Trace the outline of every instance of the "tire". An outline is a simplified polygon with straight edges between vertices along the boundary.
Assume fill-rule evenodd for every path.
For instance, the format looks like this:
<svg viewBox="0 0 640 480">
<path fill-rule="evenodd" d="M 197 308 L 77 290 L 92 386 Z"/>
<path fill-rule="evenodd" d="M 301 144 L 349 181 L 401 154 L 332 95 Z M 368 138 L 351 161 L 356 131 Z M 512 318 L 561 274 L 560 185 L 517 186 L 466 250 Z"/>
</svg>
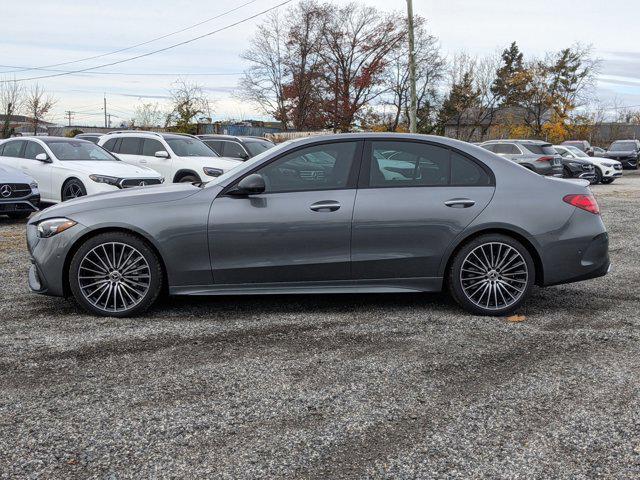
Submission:
<svg viewBox="0 0 640 480">
<path fill-rule="evenodd" d="M 123 317 L 135 316 L 144 312 L 157 300 L 163 285 L 163 272 L 160 261 L 154 251 L 145 241 L 134 235 L 122 232 L 107 232 L 91 238 L 84 242 L 75 253 L 70 264 L 68 275 L 70 288 L 76 301 L 89 313 L 100 316 Z"/>
<path fill-rule="evenodd" d="M 563 170 L 563 178 L 572 178 L 573 176 L 571 171 L 568 167 L 564 167 Z"/>
<path fill-rule="evenodd" d="M 506 315 L 517 310 L 528 298 L 535 280 L 535 268 L 533 260 L 529 252 L 520 242 L 509 236 L 498 234 L 486 234 L 478 237 L 468 242 L 456 253 L 447 276 L 450 293 L 456 302 L 469 313 L 490 316 Z"/>
<path fill-rule="evenodd" d="M 83 183 L 77 179 L 73 178 L 66 181 L 63 185 L 61 192 L 61 198 L 63 202 L 75 198 L 77 198 L 88 195 L 86 189 Z"/>
<path fill-rule="evenodd" d="M 615 178 L 603 178 L 601 181 L 602 184 L 610 184 L 614 182 Z"/>
<path fill-rule="evenodd" d="M 600 169 L 601 168 L 595 167 L 594 169 L 595 173 L 595 177 L 593 181 L 593 184 L 605 183 L 603 180 L 602 173 Z"/>
<path fill-rule="evenodd" d="M 188 175 L 182 176 L 178 181 L 178 183 L 198 183 L 202 181 L 195 175 L 189 174 Z"/>
<path fill-rule="evenodd" d="M 15 212 L 11 213 L 8 213 L 7 216 L 11 219 L 16 220 L 20 220 L 28 218 L 32 212 Z"/>
</svg>

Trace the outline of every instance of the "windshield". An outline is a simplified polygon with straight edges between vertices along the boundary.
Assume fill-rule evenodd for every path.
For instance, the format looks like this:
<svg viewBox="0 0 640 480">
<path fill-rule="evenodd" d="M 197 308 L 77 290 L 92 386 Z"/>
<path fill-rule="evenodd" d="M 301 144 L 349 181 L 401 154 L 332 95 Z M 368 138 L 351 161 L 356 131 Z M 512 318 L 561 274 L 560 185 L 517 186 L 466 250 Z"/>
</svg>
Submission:
<svg viewBox="0 0 640 480">
<path fill-rule="evenodd" d="M 611 146 L 609 150 L 612 151 L 634 151 L 636 148 L 636 142 L 628 141 L 623 141 L 621 142 L 614 142 Z"/>
<path fill-rule="evenodd" d="M 274 144 L 268 141 L 263 141 L 257 140 L 255 141 L 245 141 L 244 145 L 249 152 L 252 157 L 262 153 L 270 148 L 274 147 Z"/>
<path fill-rule="evenodd" d="M 85 160 L 98 161 L 119 161 L 118 159 L 102 148 L 90 142 L 86 141 L 61 140 L 59 141 L 47 141 L 46 143 L 56 158 L 62 161 L 81 161 Z"/>
<path fill-rule="evenodd" d="M 583 157 L 590 158 L 588 154 L 578 148 L 574 146 L 565 146 L 565 148 L 578 157 Z"/>
<path fill-rule="evenodd" d="M 263 159 L 269 155 L 274 154 L 293 143 L 296 140 L 291 140 L 281 143 L 242 163 L 242 167 L 237 167 L 226 172 L 208 183 L 207 185 L 216 185 L 227 180 L 229 178 L 237 175 L 239 171 L 247 171 L 253 168 L 255 165 L 260 163 Z"/>
<path fill-rule="evenodd" d="M 166 140 L 170 147 L 176 155 L 183 157 L 212 157 L 217 156 L 213 151 L 200 140 L 187 137 L 183 138 L 170 138 Z"/>
</svg>

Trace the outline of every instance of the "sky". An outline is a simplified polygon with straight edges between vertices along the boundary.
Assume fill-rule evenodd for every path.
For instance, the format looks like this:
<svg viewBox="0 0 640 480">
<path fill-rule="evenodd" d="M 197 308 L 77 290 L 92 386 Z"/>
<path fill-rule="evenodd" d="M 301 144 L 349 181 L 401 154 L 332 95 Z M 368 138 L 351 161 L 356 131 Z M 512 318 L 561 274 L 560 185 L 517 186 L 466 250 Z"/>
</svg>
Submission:
<svg viewBox="0 0 640 480">
<path fill-rule="evenodd" d="M 222 28 L 277 5 L 285 0 L 236 0 L 214 1 L 157 0 L 153 1 L 95 0 L 88 2 L 65 0 L 34 0 L 27 2 L 0 0 L 0 78 L 25 78 L 56 73 L 36 70 L 18 71 L 17 67 L 43 67 L 102 54 L 129 47 L 203 21 L 237 7 L 236 11 L 179 34 L 123 52 L 87 61 L 49 68 L 61 70 L 76 70 L 130 58 Z M 499 52 L 515 40 L 526 56 L 539 56 L 579 42 L 593 47 L 594 55 L 602 61 L 596 91 L 598 99 L 613 107 L 640 106 L 640 44 L 637 40 L 640 1 L 626 0 L 414 0 L 414 11 L 428 20 L 430 32 L 438 38 L 443 54 L 450 56 L 460 51 L 480 56 Z M 247 47 L 259 21 L 259 17 L 191 43 L 146 57 L 84 73 L 37 80 L 58 99 L 51 120 L 66 124 L 64 111 L 72 110 L 74 124 L 99 125 L 104 123 L 102 106 L 104 94 L 114 125 L 131 118 L 136 106 L 143 102 L 165 103 L 172 83 L 180 76 L 203 85 L 214 102 L 215 119 L 235 119 L 264 118 L 255 108 L 234 96 L 240 73 L 248 66 L 239 56 Z M 358 0 L 385 11 L 405 11 L 406 0 Z M 349 0 L 332 0 L 335 5 L 347 4 Z"/>
</svg>

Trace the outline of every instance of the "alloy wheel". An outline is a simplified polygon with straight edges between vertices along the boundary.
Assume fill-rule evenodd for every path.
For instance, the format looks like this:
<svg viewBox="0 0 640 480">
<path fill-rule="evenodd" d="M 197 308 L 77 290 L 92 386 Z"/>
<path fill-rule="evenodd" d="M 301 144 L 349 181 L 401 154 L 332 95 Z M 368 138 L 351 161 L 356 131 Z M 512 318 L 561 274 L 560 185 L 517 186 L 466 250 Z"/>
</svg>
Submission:
<svg viewBox="0 0 640 480">
<path fill-rule="evenodd" d="M 80 263 L 78 270 L 78 283 L 83 297 L 96 308 L 104 312 L 115 313 L 130 310 L 140 303 L 145 297 L 149 291 L 151 282 L 151 270 L 147 261 L 140 251 L 128 244 L 117 242 L 109 242 L 98 245 L 85 254 Z"/>
<path fill-rule="evenodd" d="M 63 193 L 63 200 L 67 200 L 84 196 L 84 193 L 81 186 L 75 182 L 69 182 L 65 187 Z"/>
<path fill-rule="evenodd" d="M 511 246 L 501 242 L 489 242 L 478 246 L 465 257 L 460 270 L 460 280 L 463 291 L 468 300 L 482 309 L 495 310 L 501 310 L 509 307 L 519 301 L 525 293 L 529 275 L 526 261 L 520 253 Z"/>
</svg>

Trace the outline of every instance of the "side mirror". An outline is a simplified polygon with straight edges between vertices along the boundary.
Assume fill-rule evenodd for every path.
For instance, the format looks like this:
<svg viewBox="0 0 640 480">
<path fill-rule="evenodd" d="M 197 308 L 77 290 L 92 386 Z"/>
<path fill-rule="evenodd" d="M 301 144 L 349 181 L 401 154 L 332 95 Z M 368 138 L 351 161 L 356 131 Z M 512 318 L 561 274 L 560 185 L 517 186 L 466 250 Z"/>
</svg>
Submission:
<svg viewBox="0 0 640 480">
<path fill-rule="evenodd" d="M 164 151 L 159 151 L 155 152 L 154 156 L 158 158 L 165 158 L 165 159 L 169 158 L 169 153 L 163 150 Z"/>
<path fill-rule="evenodd" d="M 252 174 L 245 177 L 237 184 L 235 188 L 228 192 L 229 194 L 236 195 L 253 195 L 257 194 L 264 193 L 266 187 L 264 179 L 261 174 Z"/>
<path fill-rule="evenodd" d="M 244 154 L 241 154 L 239 158 L 244 161 L 248 160 L 250 158 L 248 154 L 246 153 L 242 153 Z"/>
<path fill-rule="evenodd" d="M 36 155 L 35 160 L 37 160 L 44 163 L 52 163 L 52 161 L 48 156 L 46 153 L 41 153 Z"/>
</svg>

